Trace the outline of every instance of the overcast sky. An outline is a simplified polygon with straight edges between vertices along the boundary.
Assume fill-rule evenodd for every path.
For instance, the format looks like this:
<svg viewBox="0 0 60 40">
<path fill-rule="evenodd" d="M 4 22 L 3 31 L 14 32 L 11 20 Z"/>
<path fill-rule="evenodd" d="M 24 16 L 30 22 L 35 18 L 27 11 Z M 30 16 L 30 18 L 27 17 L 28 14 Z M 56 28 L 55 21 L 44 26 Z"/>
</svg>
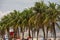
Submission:
<svg viewBox="0 0 60 40">
<path fill-rule="evenodd" d="M 40 1 L 38 0 L 0 0 L 0 11 L 5 12 L 7 11 L 18 10 L 22 11 L 23 10 L 26 8 L 30 8 L 29 7 L 33 6 L 36 1 Z M 44 0 L 45 3 L 49 2 L 47 1 L 58 3 L 60 1 L 56 0 Z"/>
</svg>

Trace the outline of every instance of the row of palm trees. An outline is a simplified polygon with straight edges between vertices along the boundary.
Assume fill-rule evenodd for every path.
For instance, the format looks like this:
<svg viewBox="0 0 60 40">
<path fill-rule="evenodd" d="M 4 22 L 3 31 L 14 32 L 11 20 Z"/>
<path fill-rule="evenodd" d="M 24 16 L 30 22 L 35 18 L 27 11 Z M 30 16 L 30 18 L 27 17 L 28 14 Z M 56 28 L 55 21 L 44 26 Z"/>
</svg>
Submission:
<svg viewBox="0 0 60 40">
<path fill-rule="evenodd" d="M 33 40 L 33 36 L 34 32 L 37 32 L 37 40 L 38 40 L 38 36 L 40 32 L 39 31 L 41 28 L 44 36 L 44 40 L 47 40 L 48 36 L 49 35 L 47 35 L 50 30 L 51 34 L 53 34 L 54 38 L 54 40 L 56 40 L 56 30 L 55 26 L 57 25 L 58 28 L 60 28 L 58 22 L 60 22 L 60 5 L 54 4 L 56 3 L 50 3 L 49 1 L 49 5 L 45 4 L 42 0 L 42 2 L 36 2 L 34 6 L 34 7 L 29 8 L 24 10 L 25 11 L 20 12 L 15 10 L 12 12 L 11 12 L 2 18 L 0 22 L 0 32 L 2 36 L 3 36 L 7 29 L 8 34 L 9 36 L 9 29 L 11 26 L 14 30 L 14 37 L 19 37 L 20 33 L 19 35 L 19 30 L 18 30 L 20 26 L 21 30 L 23 36 L 21 37 L 24 38 L 24 33 L 25 29 L 28 30 L 29 30 L 28 33 L 29 33 L 29 37 L 31 37 L 30 31 L 33 31 L 32 32 L 32 40 Z M 11 39 L 11 38 L 10 37 L 10 39 Z"/>
</svg>

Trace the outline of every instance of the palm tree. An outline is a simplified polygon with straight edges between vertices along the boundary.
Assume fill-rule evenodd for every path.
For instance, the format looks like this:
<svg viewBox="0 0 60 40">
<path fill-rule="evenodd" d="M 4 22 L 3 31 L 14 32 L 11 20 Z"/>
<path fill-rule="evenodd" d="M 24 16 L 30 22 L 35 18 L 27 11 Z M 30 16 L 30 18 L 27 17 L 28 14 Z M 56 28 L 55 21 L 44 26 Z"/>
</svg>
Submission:
<svg viewBox="0 0 60 40">
<path fill-rule="evenodd" d="M 29 23 L 29 27 L 32 31 L 32 40 L 33 40 L 33 28 L 35 28 L 35 21 L 34 23 L 36 15 L 35 15 L 31 17 L 28 22 Z"/>
<path fill-rule="evenodd" d="M 23 19 L 22 24 L 26 27 L 24 28 L 28 28 L 29 29 L 28 34 L 29 32 L 29 37 L 31 37 L 31 36 L 30 32 L 31 28 L 29 25 L 29 22 L 28 22 L 31 16 L 33 16 L 33 13 L 31 8 L 29 9 L 27 9 L 22 12 L 23 14 Z"/>
<path fill-rule="evenodd" d="M 45 18 L 44 15 L 45 17 L 45 12 L 48 7 L 47 6 L 44 2 L 36 2 L 35 7 L 33 8 L 36 12 L 36 15 L 37 13 L 35 20 L 36 18 L 36 22 L 37 28 L 40 28 L 38 29 L 42 28 L 44 35 L 44 40 L 45 38 L 45 34 L 43 22 Z M 37 36 L 37 40 L 38 40 L 38 36 Z M 38 35 L 38 31 L 37 34 Z"/>
<path fill-rule="evenodd" d="M 12 12 L 6 16 L 2 19 L 3 23 L 5 23 L 6 26 L 4 27 L 8 29 L 9 32 L 9 27 L 15 26 L 14 27 L 15 30 L 14 30 L 16 34 L 16 30 L 18 26 L 19 25 L 18 22 L 19 24 L 19 19 L 20 13 L 18 13 L 15 9 L 14 12 Z M 16 36 L 16 35 L 15 34 L 15 36 Z"/>
<path fill-rule="evenodd" d="M 3 27 L 2 29 L 4 30 L 7 30 L 7 32 L 9 33 L 9 28 L 10 26 L 9 26 L 9 23 L 8 23 L 10 20 L 9 19 L 10 17 L 9 15 L 5 16 L 1 20 L 3 21 L 1 21 L 1 27 Z M 8 36 L 10 35 L 8 34 Z M 9 20 L 9 21 L 8 21 Z M 6 32 L 6 31 L 5 32 Z"/>
<path fill-rule="evenodd" d="M 15 10 L 13 11 L 15 12 L 11 13 L 11 15 L 13 20 L 12 21 L 14 22 L 11 23 L 14 29 L 14 33 L 15 31 L 14 36 L 15 38 L 19 37 L 19 32 L 18 27 L 20 26 L 21 16 L 20 12 Z"/>
<path fill-rule="evenodd" d="M 48 10 L 47 8 L 47 13 L 50 13 L 48 14 L 47 15 L 45 21 L 44 21 L 47 27 L 47 31 L 48 30 L 50 29 L 53 33 L 54 37 L 54 40 L 56 40 L 56 34 L 55 25 L 57 21 L 56 21 L 58 17 L 59 14 L 57 9 L 56 8 L 56 4 L 52 3 L 50 3 Z M 48 34 L 48 31 L 47 32 Z"/>
</svg>

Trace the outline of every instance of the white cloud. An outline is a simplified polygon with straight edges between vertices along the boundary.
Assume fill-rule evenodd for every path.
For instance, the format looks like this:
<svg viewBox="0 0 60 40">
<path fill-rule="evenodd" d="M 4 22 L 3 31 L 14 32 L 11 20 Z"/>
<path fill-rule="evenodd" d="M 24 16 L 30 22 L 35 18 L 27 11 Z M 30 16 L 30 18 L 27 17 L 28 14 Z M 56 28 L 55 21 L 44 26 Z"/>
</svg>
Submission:
<svg viewBox="0 0 60 40">
<path fill-rule="evenodd" d="M 0 19 L 5 15 L 9 14 L 9 13 L 13 11 L 9 11 L 5 12 L 0 11 Z"/>
</svg>

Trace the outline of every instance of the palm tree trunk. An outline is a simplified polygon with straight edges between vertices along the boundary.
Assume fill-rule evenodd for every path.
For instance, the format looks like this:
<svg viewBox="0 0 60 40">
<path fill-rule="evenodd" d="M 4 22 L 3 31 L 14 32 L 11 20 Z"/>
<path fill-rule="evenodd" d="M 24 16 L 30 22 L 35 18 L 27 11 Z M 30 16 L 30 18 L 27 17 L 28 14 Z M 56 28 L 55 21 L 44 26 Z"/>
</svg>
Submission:
<svg viewBox="0 0 60 40">
<path fill-rule="evenodd" d="M 47 26 L 46 33 L 46 38 L 48 38 L 48 28 Z"/>
<path fill-rule="evenodd" d="M 38 31 L 37 29 L 37 40 L 38 40 L 39 29 Z"/>
<path fill-rule="evenodd" d="M 24 29 L 23 27 L 22 34 L 22 40 L 24 40 Z"/>
<path fill-rule="evenodd" d="M 2 38 L 4 40 L 4 35 L 5 33 L 4 28 L 1 32 Z"/>
<path fill-rule="evenodd" d="M 51 38 L 52 36 L 52 27 L 51 29 Z"/>
<path fill-rule="evenodd" d="M 29 30 L 29 37 L 31 37 L 30 31 L 30 27 Z"/>
<path fill-rule="evenodd" d="M 19 32 L 19 28 L 17 26 L 17 38 L 19 38 L 20 37 Z"/>
<path fill-rule="evenodd" d="M 33 29 L 32 31 L 32 40 L 33 40 Z"/>
<path fill-rule="evenodd" d="M 18 29 L 14 28 L 14 40 L 16 40 L 17 34 L 17 30 Z"/>
<path fill-rule="evenodd" d="M 24 40 L 24 32 L 22 32 L 22 40 Z"/>
<path fill-rule="evenodd" d="M 55 24 L 56 23 L 52 22 L 53 30 L 54 40 L 56 40 L 56 35 Z"/>
<path fill-rule="evenodd" d="M 1 31 L 0 29 L 0 36 L 2 39 Z"/>
<path fill-rule="evenodd" d="M 44 27 L 42 28 L 44 37 L 43 39 L 46 40 L 45 35 Z"/>
<path fill-rule="evenodd" d="M 33 35 L 35 38 L 35 31 L 34 29 Z"/>
<path fill-rule="evenodd" d="M 4 40 L 4 34 L 2 34 L 2 39 Z"/>
<path fill-rule="evenodd" d="M 10 32 L 9 34 L 9 28 L 7 28 L 8 38 L 8 40 L 11 38 L 9 38 L 10 34 L 9 36 Z"/>
<path fill-rule="evenodd" d="M 54 34 L 53 32 L 54 36 L 54 40 L 56 40 L 56 32 L 54 28 Z"/>
</svg>

